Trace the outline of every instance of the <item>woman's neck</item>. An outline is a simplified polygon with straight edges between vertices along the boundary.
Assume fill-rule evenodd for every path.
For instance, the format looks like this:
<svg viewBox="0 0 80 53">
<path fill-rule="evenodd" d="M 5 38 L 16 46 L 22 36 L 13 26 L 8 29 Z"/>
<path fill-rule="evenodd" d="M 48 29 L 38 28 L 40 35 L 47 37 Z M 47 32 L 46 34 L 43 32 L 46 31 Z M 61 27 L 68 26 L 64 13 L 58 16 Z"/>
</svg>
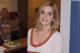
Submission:
<svg viewBox="0 0 80 53">
<path fill-rule="evenodd" d="M 42 30 L 45 31 L 49 31 L 50 29 L 50 25 L 46 25 L 48 26 L 42 26 Z"/>
</svg>

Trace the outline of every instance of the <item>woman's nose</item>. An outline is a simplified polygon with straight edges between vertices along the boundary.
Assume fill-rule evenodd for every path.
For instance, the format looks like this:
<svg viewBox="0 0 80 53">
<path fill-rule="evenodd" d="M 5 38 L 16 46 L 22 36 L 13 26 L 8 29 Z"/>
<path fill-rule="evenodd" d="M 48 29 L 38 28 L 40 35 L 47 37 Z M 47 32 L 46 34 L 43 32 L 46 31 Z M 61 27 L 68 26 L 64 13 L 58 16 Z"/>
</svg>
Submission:
<svg viewBox="0 0 80 53">
<path fill-rule="evenodd" d="M 47 18 L 47 15 L 45 14 L 42 16 L 45 18 Z"/>
</svg>

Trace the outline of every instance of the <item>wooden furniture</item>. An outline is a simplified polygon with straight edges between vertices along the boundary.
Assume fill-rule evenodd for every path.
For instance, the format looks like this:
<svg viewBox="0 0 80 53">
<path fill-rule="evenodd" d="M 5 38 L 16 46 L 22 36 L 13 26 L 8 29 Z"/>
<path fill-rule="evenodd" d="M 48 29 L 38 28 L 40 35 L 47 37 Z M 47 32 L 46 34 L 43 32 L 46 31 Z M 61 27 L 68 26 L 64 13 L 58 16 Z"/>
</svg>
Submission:
<svg viewBox="0 0 80 53">
<path fill-rule="evenodd" d="M 13 53 L 15 51 L 22 49 L 27 48 L 27 44 L 26 40 L 28 40 L 26 38 L 22 38 L 17 40 L 15 41 L 17 41 L 21 44 L 20 45 L 16 47 L 11 48 L 9 47 L 5 47 L 7 48 L 4 53 Z"/>
</svg>

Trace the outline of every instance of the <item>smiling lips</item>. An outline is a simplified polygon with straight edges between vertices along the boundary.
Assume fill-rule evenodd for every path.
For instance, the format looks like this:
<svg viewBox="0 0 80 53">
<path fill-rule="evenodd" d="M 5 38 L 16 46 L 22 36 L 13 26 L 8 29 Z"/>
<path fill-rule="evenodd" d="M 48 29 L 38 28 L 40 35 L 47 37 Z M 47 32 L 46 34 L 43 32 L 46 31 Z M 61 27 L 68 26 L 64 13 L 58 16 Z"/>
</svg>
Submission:
<svg viewBox="0 0 80 53">
<path fill-rule="evenodd" d="M 47 22 L 49 20 L 47 19 L 42 19 L 43 22 Z"/>
</svg>

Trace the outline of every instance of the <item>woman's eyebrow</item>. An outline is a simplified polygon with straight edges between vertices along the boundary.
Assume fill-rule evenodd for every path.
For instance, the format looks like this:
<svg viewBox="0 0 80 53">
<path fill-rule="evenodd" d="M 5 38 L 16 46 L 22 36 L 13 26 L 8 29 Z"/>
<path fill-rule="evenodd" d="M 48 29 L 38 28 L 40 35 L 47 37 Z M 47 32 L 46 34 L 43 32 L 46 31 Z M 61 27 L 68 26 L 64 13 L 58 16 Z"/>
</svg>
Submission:
<svg viewBox="0 0 80 53">
<path fill-rule="evenodd" d="M 52 12 L 47 12 L 50 13 L 54 13 Z"/>
</svg>

